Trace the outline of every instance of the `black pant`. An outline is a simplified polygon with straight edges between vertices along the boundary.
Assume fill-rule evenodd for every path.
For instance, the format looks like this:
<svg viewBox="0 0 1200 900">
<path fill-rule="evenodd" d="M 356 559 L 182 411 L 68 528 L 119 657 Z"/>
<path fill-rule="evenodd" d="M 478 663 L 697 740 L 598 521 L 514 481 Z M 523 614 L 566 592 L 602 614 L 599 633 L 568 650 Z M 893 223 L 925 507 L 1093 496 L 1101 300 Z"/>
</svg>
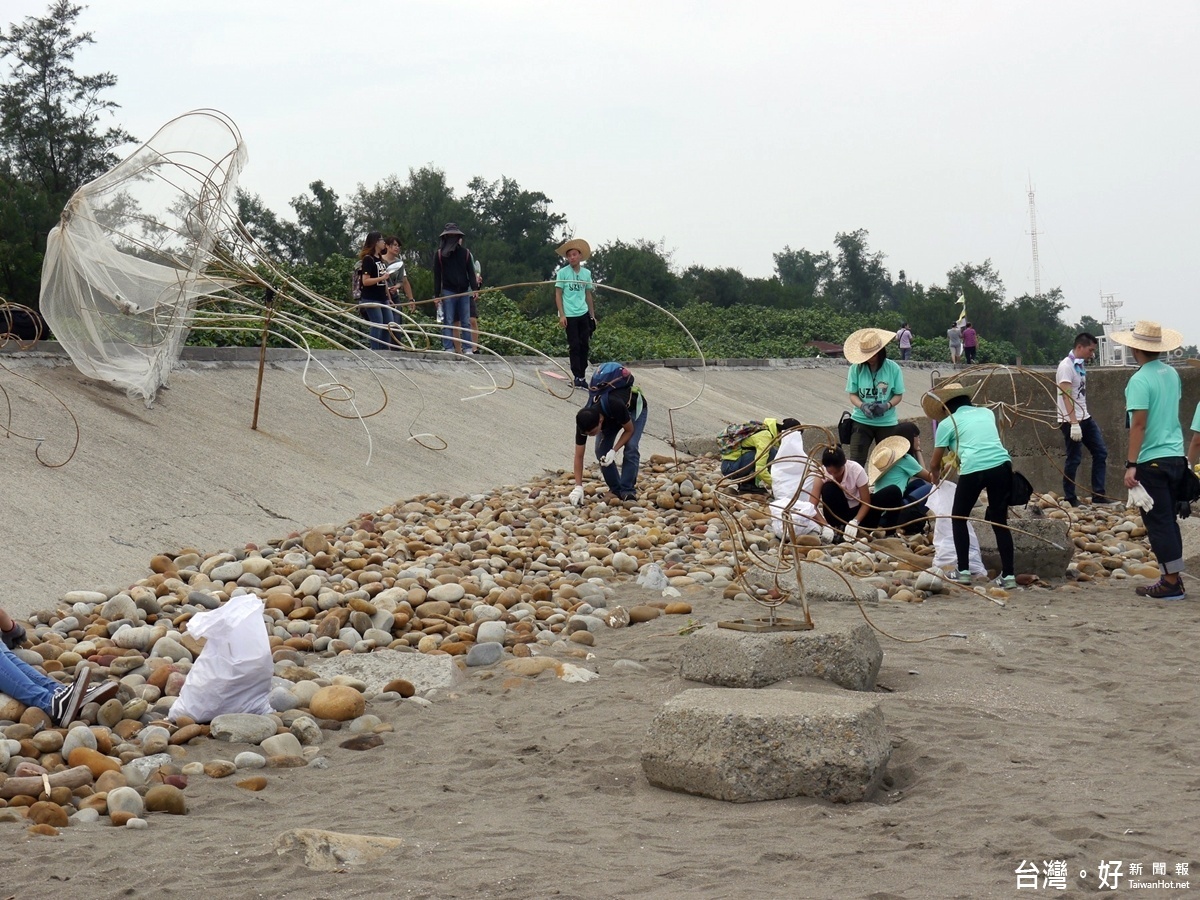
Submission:
<svg viewBox="0 0 1200 900">
<path fill-rule="evenodd" d="M 881 441 L 895 432 L 895 426 L 876 426 L 854 421 L 852 425 L 851 441 L 847 454 L 848 458 L 857 462 L 865 467 L 867 465 L 870 448 L 872 444 Z"/>
<path fill-rule="evenodd" d="M 924 521 L 929 512 L 923 502 L 908 499 L 897 485 L 890 485 L 872 494 L 871 502 L 879 514 L 879 527 L 886 529 L 901 529 L 908 533 L 918 533 L 924 526 Z"/>
<path fill-rule="evenodd" d="M 992 525 L 1001 562 L 1002 575 L 1014 575 L 1014 550 L 1012 536 L 1006 524 L 1013 477 L 1012 462 L 1006 462 L 989 469 L 973 473 L 960 475 L 952 508 L 952 530 L 959 571 L 969 570 L 970 538 L 967 519 L 983 489 L 987 490 L 989 496 L 984 518 Z"/>
<path fill-rule="evenodd" d="M 574 378 L 581 379 L 585 377 L 588 364 L 591 334 L 594 329 L 594 325 L 590 315 L 586 314 L 579 316 L 566 317 L 566 329 L 569 352 L 570 365 Z"/>
<path fill-rule="evenodd" d="M 976 357 L 977 347 L 973 346 L 971 347 L 964 347 L 964 361 L 969 365 L 974 364 Z"/>
<path fill-rule="evenodd" d="M 851 511 L 845 494 L 840 485 L 832 480 L 826 480 L 822 487 L 821 498 L 822 512 L 828 524 L 840 530 L 855 517 L 858 511 L 858 507 Z M 867 529 L 872 529 L 877 526 L 880 516 L 878 510 L 872 508 L 868 510 L 860 526 Z"/>
<path fill-rule="evenodd" d="M 1185 457 L 1165 457 L 1138 463 L 1135 476 L 1153 499 L 1153 509 L 1141 513 L 1149 543 L 1158 561 L 1160 571 L 1166 574 L 1180 573 L 1184 570 L 1181 535 L 1176 516 L 1175 507 L 1178 496 L 1178 486 L 1187 465 Z"/>
</svg>

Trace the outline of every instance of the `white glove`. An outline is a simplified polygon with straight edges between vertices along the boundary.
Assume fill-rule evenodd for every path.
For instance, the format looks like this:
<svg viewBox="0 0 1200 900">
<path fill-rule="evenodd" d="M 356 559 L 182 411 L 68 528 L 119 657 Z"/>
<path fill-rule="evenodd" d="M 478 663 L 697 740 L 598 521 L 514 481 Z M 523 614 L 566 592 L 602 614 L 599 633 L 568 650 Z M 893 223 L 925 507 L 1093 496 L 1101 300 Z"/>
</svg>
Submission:
<svg viewBox="0 0 1200 900">
<path fill-rule="evenodd" d="M 854 521 L 847 523 L 843 531 L 846 541 L 854 541 L 858 534 L 858 524 Z"/>
<path fill-rule="evenodd" d="M 607 467 L 615 464 L 616 460 L 616 449 L 611 449 L 598 459 L 601 467 Z"/>
<path fill-rule="evenodd" d="M 821 527 L 820 532 L 819 532 L 822 543 L 827 544 L 831 544 L 835 538 L 835 533 L 832 527 L 827 525 Z"/>
<path fill-rule="evenodd" d="M 1142 485 L 1139 484 L 1129 490 L 1128 499 L 1128 505 L 1140 508 L 1143 512 L 1150 511 L 1154 505 L 1153 499 Z"/>
<path fill-rule="evenodd" d="M 1080 442 L 1083 435 L 1081 425 L 1078 423 L 1073 423 L 1070 427 L 1070 439 L 1074 442 Z"/>
<path fill-rule="evenodd" d="M 580 506 L 584 496 L 584 490 L 582 485 L 577 485 L 570 493 L 568 499 L 572 506 Z"/>
</svg>

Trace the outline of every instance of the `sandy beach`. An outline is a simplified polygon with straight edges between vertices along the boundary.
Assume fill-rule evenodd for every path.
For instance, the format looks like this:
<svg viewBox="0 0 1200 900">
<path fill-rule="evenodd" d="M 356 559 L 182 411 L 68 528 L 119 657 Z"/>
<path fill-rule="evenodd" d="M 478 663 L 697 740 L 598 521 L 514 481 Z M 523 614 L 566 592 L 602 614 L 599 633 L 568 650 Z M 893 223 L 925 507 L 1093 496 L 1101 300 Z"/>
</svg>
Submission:
<svg viewBox="0 0 1200 900">
<path fill-rule="evenodd" d="M 191 810 L 187 817 L 153 816 L 147 832 L 94 826 L 65 829 L 59 838 L 29 837 L 17 823 L 1 826 L 8 835 L 7 888 L 13 897 L 196 897 L 216 891 L 227 897 L 712 897 L 897 898 L 1018 896 L 1016 869 L 1025 861 L 1065 860 L 1070 894 L 1097 890 L 1100 862 L 1141 863 L 1148 876 L 1154 863 L 1197 865 L 1200 777 L 1195 758 L 1198 665 L 1191 637 L 1199 624 L 1195 603 L 1146 602 L 1119 588 L 1019 590 L 1005 609 L 959 590 L 922 604 L 883 604 L 868 613 L 879 628 L 909 642 L 947 631 L 969 635 L 907 644 L 881 637 L 885 655 L 877 686 L 894 749 L 883 790 L 869 803 L 838 805 L 803 799 L 737 805 L 659 790 L 646 783 L 638 757 L 647 726 L 667 698 L 697 685 L 680 679 L 672 662 L 687 624 L 747 615 L 747 606 L 698 587 L 686 595 L 695 612 L 609 632 L 593 648 L 599 679 L 586 684 L 565 684 L 548 673 L 532 680 L 479 670 L 424 710 L 405 702 L 373 702 L 368 709 L 396 727 L 382 747 L 360 753 L 337 749 L 337 734 L 327 737 L 329 768 L 270 771 L 267 790 L 251 795 L 226 779 L 193 778 L 187 789 Z M 277 835 L 295 827 L 403 838 L 404 845 L 380 860 L 334 874 L 309 870 L 298 852 L 280 855 L 272 848 Z M 861 616 L 853 605 L 820 604 L 813 610 L 817 620 L 848 621 Z M 790 690 L 840 691 L 818 679 L 776 684 Z M 188 759 L 229 754 L 228 746 L 207 741 Z M 1150 896 L 1185 896 L 1189 892 L 1159 889 Z M 613 667 L 618 660 L 633 660 L 643 668 Z"/>
</svg>

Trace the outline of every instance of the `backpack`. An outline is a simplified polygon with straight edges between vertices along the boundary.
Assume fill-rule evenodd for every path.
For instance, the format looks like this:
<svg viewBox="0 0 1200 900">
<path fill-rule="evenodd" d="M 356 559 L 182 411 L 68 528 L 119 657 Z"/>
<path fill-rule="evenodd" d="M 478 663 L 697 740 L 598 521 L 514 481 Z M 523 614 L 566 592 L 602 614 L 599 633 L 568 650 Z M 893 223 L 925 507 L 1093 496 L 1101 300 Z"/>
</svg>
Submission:
<svg viewBox="0 0 1200 900">
<path fill-rule="evenodd" d="M 351 296 L 354 301 L 361 301 L 362 297 L 362 282 L 363 272 L 361 259 L 355 263 L 351 278 Z"/>
<path fill-rule="evenodd" d="M 626 391 L 632 388 L 634 381 L 634 376 L 626 366 L 617 362 L 605 362 L 594 371 L 590 381 L 588 392 L 588 405 L 599 404 L 602 413 L 608 416 L 607 398 L 614 391 Z"/>
<path fill-rule="evenodd" d="M 717 438 L 717 449 L 722 456 L 732 452 L 737 449 L 744 439 L 762 430 L 766 427 L 762 421 L 752 420 L 742 424 L 730 424 Z"/>
</svg>

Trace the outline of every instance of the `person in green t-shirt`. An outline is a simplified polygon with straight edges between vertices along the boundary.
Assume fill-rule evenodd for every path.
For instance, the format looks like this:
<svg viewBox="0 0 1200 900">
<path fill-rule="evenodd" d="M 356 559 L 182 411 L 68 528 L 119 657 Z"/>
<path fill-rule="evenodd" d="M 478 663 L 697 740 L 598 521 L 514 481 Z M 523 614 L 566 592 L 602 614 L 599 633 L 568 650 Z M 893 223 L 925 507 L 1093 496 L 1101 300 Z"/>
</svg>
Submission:
<svg viewBox="0 0 1200 900">
<path fill-rule="evenodd" d="M 555 300 L 561 326 L 566 332 L 569 350 L 569 358 L 575 387 L 587 388 L 586 374 L 591 334 L 595 331 L 596 323 L 593 282 L 589 270 L 580 264 L 590 257 L 590 247 L 586 241 L 577 238 L 568 241 L 557 248 L 557 253 L 567 260 L 567 264 L 557 271 L 555 287 Z"/>
<path fill-rule="evenodd" d="M 897 363 L 887 358 L 887 345 L 897 334 L 883 329 L 867 328 L 852 333 L 843 344 L 843 354 L 851 364 L 848 374 L 846 390 L 853 409 L 851 414 L 852 428 L 847 457 L 865 467 L 871 445 L 891 435 L 899 421 L 895 407 L 900 403 L 905 389 L 902 370 Z"/>
<path fill-rule="evenodd" d="M 962 584 L 971 584 L 969 561 L 970 539 L 968 519 L 976 502 L 985 489 L 989 498 L 984 517 L 992 525 L 1001 562 L 1001 574 L 995 584 L 1008 590 L 1016 587 L 1013 538 L 1006 523 L 1013 479 L 1011 457 L 1001 441 L 994 414 L 990 409 L 971 405 L 976 388 L 952 383 L 926 393 L 922 400 L 922 408 L 937 424 L 934 449 L 929 468 L 934 485 L 940 480 L 943 456 L 949 451 L 955 452 L 959 460 L 959 476 L 951 512 L 951 524 L 958 567 L 958 581 Z"/>
<path fill-rule="evenodd" d="M 872 453 L 867 468 L 868 482 L 872 488 L 871 503 L 881 513 L 879 526 L 884 529 L 901 529 L 908 533 L 916 533 L 923 529 L 928 510 L 922 501 L 930 486 L 932 475 L 912 453 L 913 445 L 909 438 L 896 433 L 878 443 Z M 910 489 L 910 484 L 913 480 L 927 489 L 918 493 Z"/>
<path fill-rule="evenodd" d="M 1115 342 L 1129 347 L 1140 367 L 1130 378 L 1125 389 L 1126 410 L 1129 433 L 1124 483 L 1130 491 L 1140 485 L 1153 501 L 1150 509 L 1143 510 L 1142 517 L 1150 545 L 1160 568 L 1160 579 L 1152 585 L 1136 587 L 1135 594 L 1165 600 L 1185 599 L 1185 591 L 1181 576 L 1184 570 L 1182 539 L 1176 516 L 1179 488 L 1187 465 L 1179 416 L 1182 389 L 1179 374 L 1159 357 L 1181 346 L 1182 334 L 1152 321 L 1137 321 L 1133 331 L 1112 333 L 1109 337 Z"/>
</svg>

